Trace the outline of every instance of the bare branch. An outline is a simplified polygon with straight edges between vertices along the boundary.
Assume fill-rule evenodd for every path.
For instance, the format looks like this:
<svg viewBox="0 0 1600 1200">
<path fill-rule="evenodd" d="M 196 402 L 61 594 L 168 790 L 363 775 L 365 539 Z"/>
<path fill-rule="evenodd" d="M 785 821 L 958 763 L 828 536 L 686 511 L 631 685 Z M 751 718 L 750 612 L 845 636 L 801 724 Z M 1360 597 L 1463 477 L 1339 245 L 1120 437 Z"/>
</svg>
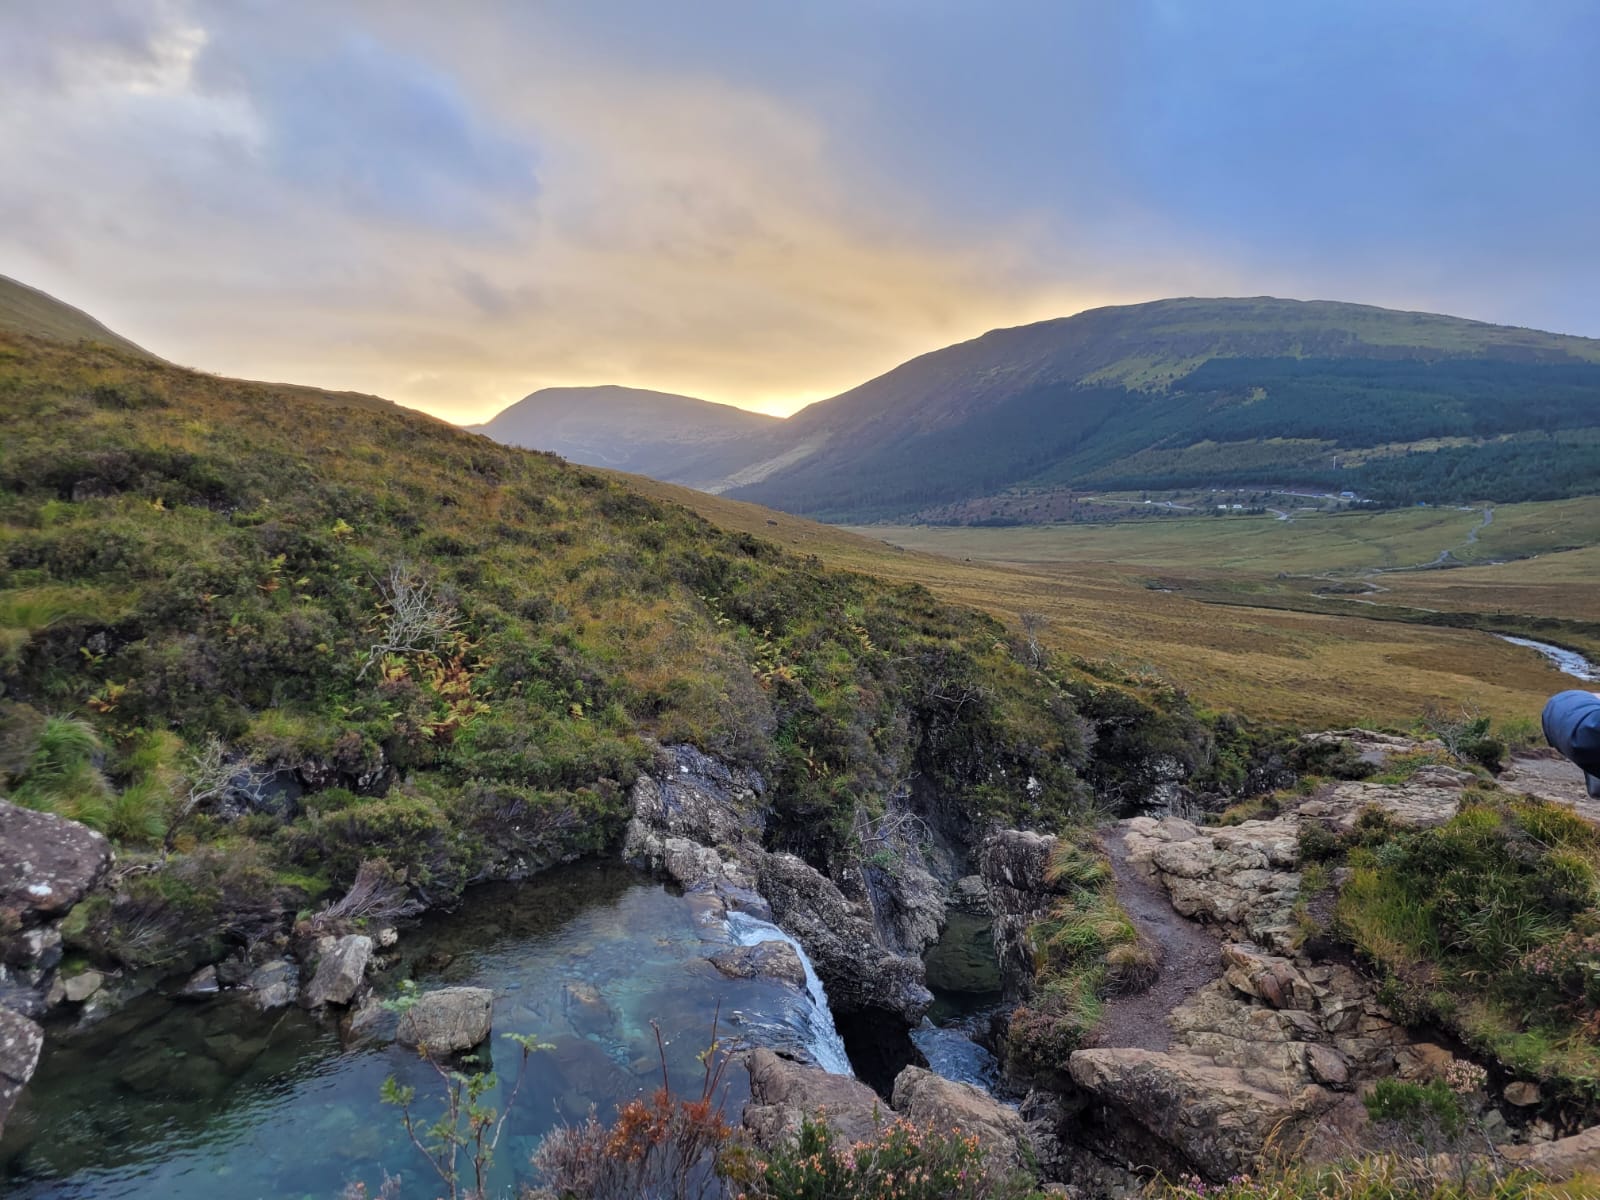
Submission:
<svg viewBox="0 0 1600 1200">
<path fill-rule="evenodd" d="M 411 565 L 402 561 L 392 566 L 387 577 L 378 584 L 386 612 L 379 633 L 379 640 L 372 644 L 357 678 L 363 677 L 385 654 L 417 654 L 437 649 L 459 630 L 460 614 L 451 599 L 437 593 L 432 583 Z"/>
</svg>

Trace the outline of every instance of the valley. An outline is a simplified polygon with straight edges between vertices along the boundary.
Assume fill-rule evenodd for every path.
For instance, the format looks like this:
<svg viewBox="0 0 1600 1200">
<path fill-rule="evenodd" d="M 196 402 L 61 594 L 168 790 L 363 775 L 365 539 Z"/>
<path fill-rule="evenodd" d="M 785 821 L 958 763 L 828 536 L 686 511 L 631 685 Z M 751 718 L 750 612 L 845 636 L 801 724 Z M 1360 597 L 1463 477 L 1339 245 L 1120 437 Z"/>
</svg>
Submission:
<svg viewBox="0 0 1600 1200">
<path fill-rule="evenodd" d="M 1556 548 L 1600 541 L 1600 499 L 1496 507 L 1496 519 L 1471 546 L 1466 537 L 1482 524 L 1481 512 L 1435 509 L 1343 513 L 1281 522 L 1269 516 L 1195 517 L 1087 525 L 993 528 L 829 526 L 648 480 L 630 479 L 632 487 L 685 504 L 720 524 L 765 536 L 830 564 L 924 585 L 943 597 L 996 614 L 1014 629 L 1025 612 L 1043 616 L 1042 637 L 1054 652 L 1120 678 L 1182 688 L 1204 705 L 1307 726 L 1364 722 L 1404 726 L 1429 707 L 1467 706 L 1526 727 L 1551 692 L 1571 683 L 1536 654 L 1474 629 L 1430 623 L 1413 610 L 1432 607 L 1468 621 L 1596 652 L 1600 608 L 1583 568 L 1597 552 Z M 1384 574 L 1371 585 L 1359 583 L 1367 571 L 1433 561 L 1443 548 L 1466 555 L 1535 554 L 1539 557 L 1492 566 Z M 1349 587 L 1364 604 L 1316 590 Z"/>
<path fill-rule="evenodd" d="M 1075 491 L 1055 524 L 831 525 L 723 495 L 499 444 L 369 396 L 221 379 L 174 367 L 34 301 L 0 314 L 0 399 L 15 434 L 0 451 L 0 839 L 21 873 L 0 883 L 2 1179 L 27 1198 L 211 1195 L 218 1179 L 270 1196 L 343 1182 L 352 1198 L 419 1150 L 392 1116 L 442 1080 L 504 1110 L 508 1157 L 472 1161 L 499 1188 L 574 1175 L 567 1155 L 606 1154 L 640 1172 L 652 1153 L 620 1142 L 654 1121 L 785 1161 L 808 1119 L 890 1153 L 895 1128 L 968 1130 L 943 1153 L 984 1172 L 970 1200 L 1031 1200 L 1040 1174 L 1096 1197 L 1162 1192 L 1156 1170 L 1223 1178 L 1258 1163 L 1276 1128 L 1295 1129 L 1310 1169 L 1336 1151 L 1317 1124 L 1381 1122 L 1373 1087 L 1410 1086 L 1443 1037 L 1505 1077 L 1507 1103 L 1474 1099 L 1481 1128 L 1572 1176 L 1586 1168 L 1596 1050 L 1570 1005 L 1581 988 L 1482 940 L 1438 946 L 1433 929 L 1392 925 L 1393 855 L 1427 864 L 1435 829 L 1474 856 L 1473 885 L 1560 905 L 1530 944 L 1553 956 L 1584 935 L 1593 819 L 1572 769 L 1531 749 L 1543 697 L 1571 682 L 1544 647 L 1600 655 L 1600 612 L 1585 586 L 1600 543 L 1600 497 L 1387 508 L 1312 490 Z M 748 436 L 686 398 L 662 398 L 692 419 L 606 451 L 605 421 L 570 426 L 599 456 L 718 453 Z M 526 1044 L 495 1047 L 496 1075 L 452 1074 L 425 1056 L 486 1045 L 494 1033 Z M 1394 979 L 1422 963 L 1453 989 L 1397 1005 Z M 744 1167 L 698 1148 L 691 1175 L 749 1183 Z M 1505 981 L 1478 997 L 1473 973 L 1490 958 Z M 1556 1006 L 1535 1020 L 1516 1007 L 1530 987 Z M 652 401 L 608 394 L 581 418 Z M 1337 897 L 1321 857 L 1352 865 Z"/>
</svg>

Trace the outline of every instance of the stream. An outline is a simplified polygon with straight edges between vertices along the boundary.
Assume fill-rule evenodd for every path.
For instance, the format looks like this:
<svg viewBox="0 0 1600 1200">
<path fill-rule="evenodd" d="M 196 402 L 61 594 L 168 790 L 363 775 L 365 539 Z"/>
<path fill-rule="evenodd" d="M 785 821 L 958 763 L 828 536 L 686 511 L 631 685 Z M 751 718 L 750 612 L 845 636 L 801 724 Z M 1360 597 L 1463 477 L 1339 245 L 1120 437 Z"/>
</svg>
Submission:
<svg viewBox="0 0 1600 1200">
<path fill-rule="evenodd" d="M 380 1104 L 379 1089 L 389 1075 L 417 1089 L 419 1115 L 431 1121 L 438 1112 L 439 1081 L 417 1054 L 376 1039 L 343 1044 L 332 1023 L 292 1008 L 261 1014 L 245 1000 L 225 994 L 197 1003 L 147 995 L 83 1032 L 51 1039 L 36 1075 L 0 1140 L 0 1190 L 11 1200 L 212 1200 L 216 1197 L 334 1197 L 350 1181 L 363 1180 L 375 1191 L 386 1169 L 404 1176 L 403 1196 L 427 1200 L 440 1186 L 405 1135 L 396 1109 Z M 805 955 L 806 992 L 769 980 L 727 979 L 704 959 L 722 946 L 789 937 L 773 926 L 741 913 L 729 921 L 636 871 L 608 862 L 557 869 L 522 885 L 483 885 L 456 914 L 431 914 L 406 931 L 378 985 L 387 991 L 409 974 L 425 989 L 454 983 L 489 987 L 495 993 L 494 1038 L 478 1052 L 492 1061 L 501 1079 L 485 1102 L 501 1108 L 515 1078 L 518 1053 L 500 1034 L 536 1034 L 554 1047 L 532 1055 L 496 1157 L 495 1189 L 528 1175 L 527 1161 L 542 1136 L 557 1124 L 582 1121 L 593 1105 L 606 1118 L 617 1104 L 656 1088 L 662 1074 L 652 1022 L 659 1023 L 674 1089 L 698 1095 L 703 1049 L 719 1002 L 724 1043 L 768 1046 L 839 1072 L 851 1069 L 821 986 Z M 743 1070 L 729 1070 L 725 1105 L 735 1115 L 748 1094 Z"/>
<path fill-rule="evenodd" d="M 1543 656 L 1558 670 L 1578 680 L 1592 682 L 1600 679 L 1600 668 L 1580 653 L 1531 639 L 1507 635 L 1497 635 L 1512 644 L 1533 649 Z"/>
</svg>

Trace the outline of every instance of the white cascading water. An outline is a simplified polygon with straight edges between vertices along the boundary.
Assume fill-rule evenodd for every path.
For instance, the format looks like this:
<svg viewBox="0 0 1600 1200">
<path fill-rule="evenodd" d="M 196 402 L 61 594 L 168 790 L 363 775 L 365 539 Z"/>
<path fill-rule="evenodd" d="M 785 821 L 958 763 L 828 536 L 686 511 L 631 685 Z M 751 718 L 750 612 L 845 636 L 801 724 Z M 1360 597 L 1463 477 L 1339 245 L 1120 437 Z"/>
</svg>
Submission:
<svg viewBox="0 0 1600 1200">
<path fill-rule="evenodd" d="M 802 965 L 811 1007 L 806 1023 L 809 1036 L 807 1048 L 817 1064 L 830 1073 L 845 1075 L 854 1075 L 841 1037 L 836 1029 L 824 987 L 809 957 L 800 943 L 776 925 L 742 912 L 731 912 L 727 919 L 728 930 L 735 943 L 742 946 L 750 946 L 769 941 L 785 942 L 794 948 Z"/>
</svg>

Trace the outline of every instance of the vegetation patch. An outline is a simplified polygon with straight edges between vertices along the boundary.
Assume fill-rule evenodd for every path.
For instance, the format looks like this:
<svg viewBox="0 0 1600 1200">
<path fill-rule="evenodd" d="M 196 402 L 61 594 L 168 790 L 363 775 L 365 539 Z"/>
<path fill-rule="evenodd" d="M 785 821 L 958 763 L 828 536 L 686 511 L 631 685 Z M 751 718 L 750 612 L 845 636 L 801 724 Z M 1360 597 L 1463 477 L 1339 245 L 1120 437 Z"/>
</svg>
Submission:
<svg viewBox="0 0 1600 1200">
<path fill-rule="evenodd" d="M 1383 999 L 1408 1023 L 1438 1022 L 1512 1073 L 1542 1080 L 1558 1093 L 1592 1105 L 1600 1093 L 1600 910 L 1596 882 L 1600 858 L 1600 831 L 1559 804 L 1483 790 L 1468 790 L 1458 815 L 1440 827 L 1422 830 L 1398 828 L 1370 813 L 1344 838 L 1310 828 L 1302 836 L 1302 852 L 1309 861 L 1344 862 L 1350 870 L 1336 906 L 1337 931 L 1383 974 Z"/>
<path fill-rule="evenodd" d="M 1104 997 L 1117 992 L 1136 992 L 1152 983 L 1157 966 L 1153 952 L 1141 942 L 1137 930 L 1117 902 L 1110 865 L 1095 851 L 1064 836 L 1055 844 L 1045 880 L 1059 895 L 1046 917 L 1029 928 L 1035 963 L 1034 985 L 1025 1002 L 1014 1011 L 1008 1030 L 1007 1051 L 1009 1068 L 1024 1077 L 1047 1078 L 1064 1070 L 1068 1057 L 1101 1019 Z"/>
</svg>

